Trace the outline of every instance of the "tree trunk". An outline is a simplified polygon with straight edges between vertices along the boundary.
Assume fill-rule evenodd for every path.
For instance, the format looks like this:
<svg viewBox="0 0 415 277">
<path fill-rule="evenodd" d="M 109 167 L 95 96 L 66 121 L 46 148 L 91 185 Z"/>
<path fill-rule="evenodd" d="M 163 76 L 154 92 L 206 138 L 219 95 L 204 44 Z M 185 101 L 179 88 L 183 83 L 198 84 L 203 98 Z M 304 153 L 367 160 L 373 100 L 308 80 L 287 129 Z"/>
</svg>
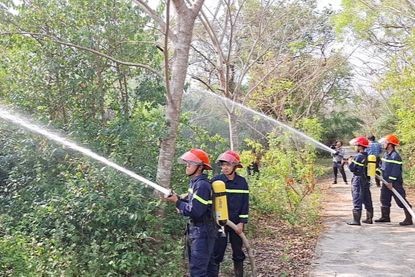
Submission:
<svg viewBox="0 0 415 277">
<path fill-rule="evenodd" d="M 174 54 L 171 67 L 170 90 L 167 94 L 166 114 L 165 117 L 167 129 L 166 137 L 162 139 L 160 147 L 156 180 L 161 186 L 170 187 L 171 174 L 176 147 L 176 143 L 181 107 L 181 103 L 188 66 L 189 54 L 190 47 L 195 18 L 199 12 L 204 1 L 200 0 L 195 3 L 192 8 L 188 8 L 183 0 L 172 0 L 177 13 L 177 29 L 173 41 Z"/>
</svg>

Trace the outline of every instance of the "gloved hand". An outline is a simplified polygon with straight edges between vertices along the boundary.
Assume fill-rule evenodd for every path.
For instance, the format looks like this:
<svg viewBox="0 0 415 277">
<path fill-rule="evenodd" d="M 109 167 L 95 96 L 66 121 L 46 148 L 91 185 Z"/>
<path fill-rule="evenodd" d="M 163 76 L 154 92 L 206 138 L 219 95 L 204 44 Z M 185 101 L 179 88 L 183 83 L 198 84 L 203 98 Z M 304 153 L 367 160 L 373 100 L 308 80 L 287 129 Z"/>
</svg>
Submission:
<svg viewBox="0 0 415 277">
<path fill-rule="evenodd" d="M 177 194 L 173 192 L 172 194 L 164 198 L 166 199 L 164 200 L 175 203 L 180 200 L 180 198 Z"/>
</svg>

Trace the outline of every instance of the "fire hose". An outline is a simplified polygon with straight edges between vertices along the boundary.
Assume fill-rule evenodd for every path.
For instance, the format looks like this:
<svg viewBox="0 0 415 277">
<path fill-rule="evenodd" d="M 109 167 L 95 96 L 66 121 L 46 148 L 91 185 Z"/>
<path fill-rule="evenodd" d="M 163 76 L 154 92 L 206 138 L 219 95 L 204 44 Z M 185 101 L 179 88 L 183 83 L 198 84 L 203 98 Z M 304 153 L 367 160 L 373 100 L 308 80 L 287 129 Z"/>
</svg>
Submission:
<svg viewBox="0 0 415 277">
<path fill-rule="evenodd" d="M 411 215 L 414 219 L 415 218 L 415 214 L 409 205 L 401 195 L 396 190 L 396 189 L 392 187 L 392 191 L 395 195 L 401 202 L 405 207 Z M 374 176 L 379 179 L 379 180 L 385 184 L 388 184 L 388 182 L 383 178 L 379 175 Z"/>
<path fill-rule="evenodd" d="M 253 253 L 248 240 L 243 232 L 242 231 L 239 235 L 241 238 L 243 242 L 243 244 L 247 251 L 250 262 L 252 274 L 251 276 L 255 277 L 256 275 L 256 270 L 254 258 Z M 236 234 L 238 229 L 237 227 L 232 221 L 228 220 L 227 219 L 226 225 L 233 229 L 235 232 Z"/>
<path fill-rule="evenodd" d="M 50 140 L 54 141 L 81 153 L 93 159 L 111 167 L 149 186 L 165 195 L 165 197 L 172 194 L 172 191 L 157 184 L 123 167 L 95 153 L 89 149 L 78 145 L 75 143 L 48 130 L 37 125 L 29 121 L 22 117 L 15 115 L 0 105 L 0 118 L 25 128 L 34 133 L 42 135 Z M 238 234 L 238 230 L 236 225 L 228 219 L 225 184 L 221 181 L 216 181 L 220 186 L 220 192 L 219 194 L 215 192 L 215 186 L 211 185 L 214 187 L 214 195 L 216 195 L 216 202 L 215 207 L 217 207 L 216 214 L 217 223 L 222 226 L 226 225 L 233 229 Z M 239 235 L 240 236 L 247 251 L 251 264 L 252 276 L 256 276 L 256 272 L 255 265 L 251 248 L 245 235 L 242 231 Z"/>
<path fill-rule="evenodd" d="M 25 128 L 34 133 L 42 135 L 50 140 L 54 141 L 81 153 L 93 159 L 111 167 L 151 187 L 165 195 L 166 197 L 172 194 L 172 191 L 157 184 L 123 167 L 95 153 L 89 149 L 78 145 L 71 141 L 54 133 L 31 122 L 22 117 L 15 115 L 0 105 L 0 118 Z M 222 226 L 227 225 L 237 233 L 237 226 L 232 222 L 228 220 L 225 184 L 220 180 L 221 192 L 216 199 L 220 202 L 219 206 L 215 204 L 215 206 L 226 209 L 225 213 L 221 213 L 222 210 L 216 212 L 217 223 Z M 252 276 L 256 276 L 256 271 L 251 248 L 245 235 L 242 231 L 239 235 L 240 236 L 247 251 L 250 259 L 252 271 Z M 226 218 L 224 216 L 226 212 Z M 225 198 L 218 197 L 220 196 Z"/>
</svg>

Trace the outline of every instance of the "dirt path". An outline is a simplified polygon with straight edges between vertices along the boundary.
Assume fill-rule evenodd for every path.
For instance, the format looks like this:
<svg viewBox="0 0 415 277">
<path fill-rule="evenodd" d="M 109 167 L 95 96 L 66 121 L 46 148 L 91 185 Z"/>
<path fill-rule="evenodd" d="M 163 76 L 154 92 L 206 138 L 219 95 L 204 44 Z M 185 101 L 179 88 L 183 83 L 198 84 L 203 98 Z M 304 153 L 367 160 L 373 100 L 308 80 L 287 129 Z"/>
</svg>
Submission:
<svg viewBox="0 0 415 277">
<path fill-rule="evenodd" d="M 310 276 L 415 276 L 415 225 L 402 227 L 397 223 L 404 218 L 403 210 L 398 208 L 392 199 L 391 217 L 392 223 L 375 223 L 371 225 L 365 224 L 361 226 L 349 226 L 345 222 L 351 219 L 352 201 L 349 185 L 346 185 L 342 184 L 330 185 L 325 198 L 325 207 L 323 218 L 326 229 L 318 239 L 315 258 L 313 261 Z M 380 212 L 379 195 L 380 191 L 375 185 L 371 189 L 374 207 L 374 218 L 379 218 Z M 411 193 L 409 197 L 410 202 L 415 203 L 415 198 Z"/>
</svg>

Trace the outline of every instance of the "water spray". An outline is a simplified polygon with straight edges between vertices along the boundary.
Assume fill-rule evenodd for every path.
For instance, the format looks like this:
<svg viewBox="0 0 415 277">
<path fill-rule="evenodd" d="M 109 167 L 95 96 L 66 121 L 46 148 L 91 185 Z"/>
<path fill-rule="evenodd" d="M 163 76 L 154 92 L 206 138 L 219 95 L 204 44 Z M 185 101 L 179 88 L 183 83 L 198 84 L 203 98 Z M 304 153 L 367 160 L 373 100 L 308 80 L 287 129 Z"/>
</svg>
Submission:
<svg viewBox="0 0 415 277">
<path fill-rule="evenodd" d="M 89 149 L 82 147 L 71 141 L 49 131 L 37 125 L 32 123 L 25 119 L 19 116 L 14 115 L 9 111 L 5 108 L 0 106 L 0 118 L 25 128 L 31 131 L 31 132 L 40 134 L 51 140 L 68 147 L 106 165 L 111 167 L 139 181 L 144 184 L 149 186 L 167 196 L 171 194 L 170 190 L 159 185 L 119 165 L 95 153 Z"/>
<path fill-rule="evenodd" d="M 212 92 L 205 90 L 191 89 L 187 94 L 189 98 L 185 98 L 183 110 L 187 110 L 212 109 L 217 117 L 220 111 L 217 105 L 223 105 L 226 107 L 237 107 L 241 113 L 245 113 L 241 117 L 249 115 L 251 117 L 240 120 L 241 123 L 247 125 L 251 129 L 260 125 L 258 118 L 260 118 L 274 127 L 277 126 L 289 132 L 293 135 L 300 138 L 303 141 L 313 145 L 320 149 L 334 154 L 336 151 L 313 138 L 288 125 L 281 122 L 273 118 L 237 102 L 223 96 L 218 95 Z M 190 99 L 191 94 L 199 96 L 199 100 Z M 198 104 L 198 102 L 202 102 L 199 107 L 192 107 L 192 105 Z M 207 95 L 212 98 L 207 99 Z M 205 115 L 204 119 L 209 116 Z M 210 103 L 204 103 L 204 101 L 208 102 Z"/>
</svg>

